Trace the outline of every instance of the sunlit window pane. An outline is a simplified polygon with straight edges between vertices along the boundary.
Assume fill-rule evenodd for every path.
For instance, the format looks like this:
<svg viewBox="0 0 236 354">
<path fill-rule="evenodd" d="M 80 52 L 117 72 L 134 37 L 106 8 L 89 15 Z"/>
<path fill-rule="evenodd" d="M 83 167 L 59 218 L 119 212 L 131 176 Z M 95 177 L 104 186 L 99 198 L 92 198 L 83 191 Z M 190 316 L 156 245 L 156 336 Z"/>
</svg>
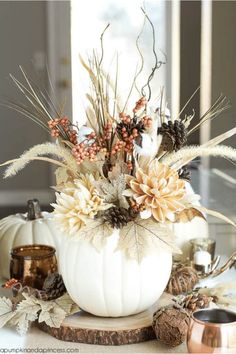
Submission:
<svg viewBox="0 0 236 354">
<path fill-rule="evenodd" d="M 104 36 L 104 53 L 103 66 L 105 70 L 109 72 L 112 77 L 115 77 L 116 69 L 116 59 L 118 56 L 118 88 L 121 100 L 125 101 L 127 97 L 135 75 L 140 68 L 142 63 L 142 59 L 137 50 L 136 41 L 139 34 L 142 31 L 139 42 L 140 49 L 144 59 L 144 69 L 137 79 L 137 87 L 140 91 L 151 72 L 155 62 L 154 54 L 152 49 L 153 45 L 152 29 L 149 22 L 146 20 L 143 28 L 144 16 L 141 10 L 142 2 L 122 0 L 118 1 L 114 0 L 101 0 L 96 2 L 93 0 L 88 0 L 84 1 L 72 0 L 71 5 L 72 57 L 72 78 L 73 100 L 73 119 L 81 124 L 85 121 L 85 116 L 84 109 L 86 105 L 85 94 L 89 89 L 89 80 L 79 61 L 79 53 L 86 59 L 92 52 L 93 48 L 96 48 L 98 55 L 101 56 L 100 36 L 107 24 L 111 23 Z M 166 17 L 166 1 L 149 0 L 145 2 L 145 9 L 151 20 L 155 28 L 156 40 L 156 51 L 158 60 L 165 61 L 165 55 L 168 51 L 167 44 Z M 166 65 L 162 65 L 157 71 L 152 83 L 152 98 L 153 104 L 157 106 L 161 87 L 166 85 Z M 134 89 L 130 102 L 131 108 L 140 95 L 137 90 Z"/>
</svg>

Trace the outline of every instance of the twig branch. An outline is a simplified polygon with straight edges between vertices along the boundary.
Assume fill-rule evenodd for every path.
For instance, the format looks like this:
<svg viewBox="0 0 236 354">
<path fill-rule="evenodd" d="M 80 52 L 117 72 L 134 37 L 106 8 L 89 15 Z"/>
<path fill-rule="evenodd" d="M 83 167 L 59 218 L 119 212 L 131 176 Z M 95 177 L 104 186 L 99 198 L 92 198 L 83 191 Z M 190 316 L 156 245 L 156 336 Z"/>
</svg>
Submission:
<svg viewBox="0 0 236 354">
<path fill-rule="evenodd" d="M 148 96 L 147 100 L 150 101 L 151 97 L 151 90 L 150 83 L 153 78 L 155 74 L 156 70 L 160 68 L 162 64 L 165 64 L 166 62 L 159 61 L 157 55 L 155 47 L 156 45 L 155 30 L 154 26 L 152 22 L 146 13 L 146 12 L 141 6 L 141 9 L 151 26 L 152 30 L 152 35 L 153 41 L 152 50 L 154 55 L 155 61 L 154 67 L 152 69 L 151 73 L 148 78 L 147 83 L 142 87 L 141 92 L 143 96 L 146 96 L 145 91 L 145 87 L 149 88 L 148 89 Z"/>
<path fill-rule="evenodd" d="M 110 25 L 110 24 L 109 22 L 103 31 L 100 37 L 101 49 L 101 57 L 99 62 L 99 66 L 101 66 L 103 60 L 104 54 L 103 38 L 104 35 L 106 31 Z"/>
</svg>

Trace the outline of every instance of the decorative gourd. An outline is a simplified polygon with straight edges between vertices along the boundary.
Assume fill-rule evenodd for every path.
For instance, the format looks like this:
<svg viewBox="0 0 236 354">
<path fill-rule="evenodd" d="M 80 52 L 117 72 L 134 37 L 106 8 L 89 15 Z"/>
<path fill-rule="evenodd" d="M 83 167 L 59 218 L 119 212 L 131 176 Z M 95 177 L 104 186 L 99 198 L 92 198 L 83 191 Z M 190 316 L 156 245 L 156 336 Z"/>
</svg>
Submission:
<svg viewBox="0 0 236 354">
<path fill-rule="evenodd" d="M 60 270 L 67 290 L 72 299 L 84 310 L 97 316 L 110 317 L 116 317 L 132 315 L 141 312 L 145 310 L 155 303 L 162 294 L 166 286 L 170 276 L 172 265 L 172 253 L 160 247 L 155 253 L 145 256 L 139 264 L 137 260 L 129 259 L 123 251 L 117 251 L 116 249 L 120 231 L 115 228 L 113 234 L 107 238 L 106 244 L 99 253 L 87 240 L 77 237 L 62 237 L 59 258 Z"/>
<path fill-rule="evenodd" d="M 41 212 L 38 200 L 28 200 L 28 213 L 24 214 L 17 214 L 6 217 L 0 221 L 0 277 L 6 278 L 10 277 L 9 271 L 10 261 L 10 252 L 13 247 L 30 244 L 43 244 L 52 246 L 58 249 L 60 238 L 59 232 L 56 228 L 51 214 L 47 212 Z"/>
</svg>

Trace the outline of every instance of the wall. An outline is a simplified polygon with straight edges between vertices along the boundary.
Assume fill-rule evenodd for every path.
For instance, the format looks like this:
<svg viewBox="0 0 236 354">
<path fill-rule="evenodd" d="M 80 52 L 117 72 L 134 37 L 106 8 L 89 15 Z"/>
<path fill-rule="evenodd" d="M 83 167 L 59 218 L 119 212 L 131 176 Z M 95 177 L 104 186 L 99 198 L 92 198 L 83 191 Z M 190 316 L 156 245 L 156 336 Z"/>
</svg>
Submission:
<svg viewBox="0 0 236 354">
<path fill-rule="evenodd" d="M 46 2 L 42 1 L 0 1 L 0 98 L 6 95 L 14 100 L 19 99 L 18 91 L 10 81 L 8 75 L 9 72 L 13 73 L 17 78 L 21 77 L 18 66 L 20 64 L 34 72 L 34 66 L 30 65 L 32 60 L 38 59 L 40 67 L 44 65 L 44 57 L 46 53 Z M 48 140 L 48 134 L 34 123 L 15 112 L 0 106 L 0 120 L 1 124 L 0 135 L 0 162 L 17 157 L 28 148 L 35 144 L 44 142 Z M 28 197 L 42 197 L 46 203 L 52 199 L 49 195 L 50 175 L 50 171 L 48 165 L 43 162 L 34 162 L 17 176 L 10 179 L 0 180 L 0 205 L 11 204 L 22 204 Z"/>
<path fill-rule="evenodd" d="M 212 136 L 214 136 L 232 127 L 236 126 L 236 42 L 235 38 L 236 32 L 236 1 L 213 1 L 213 11 L 212 15 L 213 20 L 212 45 L 212 98 L 214 101 L 221 92 L 230 100 L 231 108 L 213 121 L 211 126 Z M 223 162 L 220 162 L 220 167 L 231 168 L 235 169 L 236 168 L 227 161 Z M 235 136 L 225 142 L 235 147 L 236 147 L 236 139 Z M 213 164 L 217 166 L 217 161 Z"/>
<path fill-rule="evenodd" d="M 180 73 L 181 77 L 180 88 L 180 108 L 181 110 L 200 84 L 200 40 L 201 18 L 201 1 L 181 1 L 181 34 L 180 47 L 181 45 L 180 54 L 181 58 Z M 191 114 L 193 109 L 195 110 L 195 122 L 199 117 L 199 95 L 200 91 L 199 90 L 183 112 L 182 116 Z M 190 135 L 188 140 L 189 144 L 199 144 L 199 131 Z"/>
</svg>

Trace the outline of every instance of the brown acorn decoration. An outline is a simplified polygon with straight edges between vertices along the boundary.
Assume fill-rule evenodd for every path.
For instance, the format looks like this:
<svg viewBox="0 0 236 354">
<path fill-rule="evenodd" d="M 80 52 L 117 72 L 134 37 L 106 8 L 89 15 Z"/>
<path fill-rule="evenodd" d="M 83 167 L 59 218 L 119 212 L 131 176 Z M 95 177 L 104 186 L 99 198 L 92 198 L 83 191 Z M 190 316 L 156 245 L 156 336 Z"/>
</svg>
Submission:
<svg viewBox="0 0 236 354">
<path fill-rule="evenodd" d="M 189 292 L 191 292 L 198 281 L 198 276 L 196 270 L 191 267 L 182 265 L 183 264 L 179 264 L 179 265 L 173 267 L 171 275 L 165 291 L 173 295 L 177 295 Z"/>
<path fill-rule="evenodd" d="M 183 343 L 186 339 L 188 328 L 190 321 L 190 313 L 184 309 L 173 306 L 168 306 L 158 310 L 154 315 L 153 319 L 153 323 L 152 325 L 157 338 L 159 340 L 166 345 L 173 347 L 175 347 Z"/>
</svg>

